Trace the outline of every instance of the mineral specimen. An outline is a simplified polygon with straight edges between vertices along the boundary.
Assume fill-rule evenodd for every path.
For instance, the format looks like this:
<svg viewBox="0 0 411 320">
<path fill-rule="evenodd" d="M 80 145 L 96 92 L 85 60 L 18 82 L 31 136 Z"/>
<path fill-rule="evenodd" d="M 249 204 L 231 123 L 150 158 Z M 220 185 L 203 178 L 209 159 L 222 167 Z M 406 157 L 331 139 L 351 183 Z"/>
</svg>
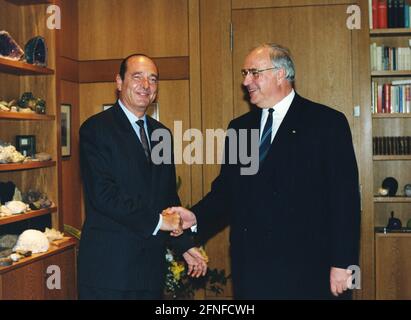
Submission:
<svg viewBox="0 0 411 320">
<path fill-rule="evenodd" d="M 23 232 L 19 237 L 16 245 L 13 249 L 14 251 L 21 250 L 32 251 L 32 253 L 37 253 L 46 252 L 49 248 L 49 242 L 45 234 L 40 231 L 32 229 L 30 229 Z"/>
<path fill-rule="evenodd" d="M 24 52 L 21 48 L 16 42 L 10 35 L 7 31 L 0 31 L 0 56 L 7 59 L 19 61 L 24 54 Z"/>
</svg>

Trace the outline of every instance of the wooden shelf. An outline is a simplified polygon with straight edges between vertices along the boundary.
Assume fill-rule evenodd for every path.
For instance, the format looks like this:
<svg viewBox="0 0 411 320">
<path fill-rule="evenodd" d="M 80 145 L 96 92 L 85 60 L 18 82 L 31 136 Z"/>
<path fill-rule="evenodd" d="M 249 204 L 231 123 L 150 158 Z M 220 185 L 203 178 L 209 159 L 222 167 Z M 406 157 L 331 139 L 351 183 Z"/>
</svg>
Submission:
<svg viewBox="0 0 411 320">
<path fill-rule="evenodd" d="M 48 120 L 55 120 L 55 116 L 53 115 L 45 115 L 33 113 L 28 113 L 8 112 L 4 112 L 0 111 L 0 119 L 17 120 L 43 120 L 47 121 Z"/>
<path fill-rule="evenodd" d="M 411 118 L 411 113 L 375 113 L 377 114 L 372 114 L 372 118 L 376 119 L 389 118 Z"/>
<path fill-rule="evenodd" d="M 375 233 L 376 237 L 386 238 L 390 238 L 407 237 L 411 237 L 411 233 L 409 232 L 388 232 L 386 233 L 382 232 L 377 232 Z"/>
<path fill-rule="evenodd" d="M 40 168 L 51 167 L 56 165 L 56 161 L 32 161 L 34 162 L 21 163 L 1 164 L 0 165 L 0 172 L 11 171 L 15 171 L 33 169 Z"/>
<path fill-rule="evenodd" d="M 54 3 L 53 0 L 6 0 L 7 2 L 12 3 L 19 6 L 24 5 L 41 4 L 52 4 Z"/>
<path fill-rule="evenodd" d="M 374 155 L 373 158 L 374 161 L 392 161 L 407 160 L 411 160 L 411 155 Z"/>
<path fill-rule="evenodd" d="M 20 61 L 16 61 L 10 60 L 3 58 L 0 57 L 0 72 L 5 73 L 7 73 L 17 75 L 49 75 L 54 74 L 54 70 L 51 69 L 30 64 Z"/>
<path fill-rule="evenodd" d="M 411 35 L 411 29 L 407 28 L 387 28 L 385 29 L 374 29 L 370 30 L 370 37 L 387 36 L 399 36 L 403 35 L 404 36 Z"/>
<path fill-rule="evenodd" d="M 390 197 L 378 196 L 374 196 L 374 202 L 377 203 L 411 203 L 411 197 L 400 196 L 396 197 Z"/>
<path fill-rule="evenodd" d="M 411 76 L 411 70 L 397 70 L 393 71 L 372 71 L 371 73 L 371 77 L 396 77 L 407 76 Z"/>
<path fill-rule="evenodd" d="M 71 237 L 64 237 L 63 239 L 54 241 L 50 244 L 48 251 L 43 253 L 32 254 L 32 256 L 25 258 L 20 259 L 18 262 L 14 262 L 11 266 L 0 267 L 0 274 L 8 272 L 12 270 L 31 263 L 55 254 L 62 251 L 72 247 L 77 244 L 77 240 Z"/>
<path fill-rule="evenodd" d="M 25 220 L 44 215 L 52 213 L 57 211 L 57 207 L 49 207 L 51 208 L 47 208 L 38 210 L 33 210 L 26 213 L 13 215 L 11 216 L 4 217 L 0 217 L 0 225 L 3 225 L 16 222 Z"/>
</svg>

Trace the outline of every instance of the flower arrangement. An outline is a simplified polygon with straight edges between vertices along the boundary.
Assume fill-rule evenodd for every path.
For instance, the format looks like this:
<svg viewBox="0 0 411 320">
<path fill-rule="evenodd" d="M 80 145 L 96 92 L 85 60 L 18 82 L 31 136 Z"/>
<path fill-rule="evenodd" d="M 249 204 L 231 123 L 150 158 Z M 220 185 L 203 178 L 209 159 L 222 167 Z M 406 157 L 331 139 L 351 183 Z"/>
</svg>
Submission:
<svg viewBox="0 0 411 320">
<path fill-rule="evenodd" d="M 221 293 L 230 276 L 226 276 L 224 270 L 212 269 L 208 269 L 207 273 L 204 277 L 194 278 L 187 275 L 186 264 L 183 260 L 177 260 L 173 252 L 169 249 L 167 249 L 166 257 L 165 257 L 168 263 L 168 270 L 166 275 L 165 292 L 165 297 L 168 297 L 172 299 L 193 299 L 195 292 L 199 289 L 205 289 L 210 291 L 217 295 Z M 207 255 L 202 247 L 199 247 L 201 253 L 208 259 Z"/>
</svg>

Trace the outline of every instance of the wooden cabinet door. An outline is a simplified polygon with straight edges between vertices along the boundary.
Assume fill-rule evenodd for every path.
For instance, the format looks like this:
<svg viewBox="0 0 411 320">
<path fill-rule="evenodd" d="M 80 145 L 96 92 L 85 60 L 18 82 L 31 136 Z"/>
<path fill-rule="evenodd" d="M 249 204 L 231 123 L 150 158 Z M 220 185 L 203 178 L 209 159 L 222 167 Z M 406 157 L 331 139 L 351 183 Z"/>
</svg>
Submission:
<svg viewBox="0 0 411 320">
<path fill-rule="evenodd" d="M 44 299 L 49 300 L 76 299 L 76 280 L 75 257 L 75 250 L 73 247 L 58 254 L 50 256 L 43 260 L 43 273 L 46 275 L 43 281 L 44 287 Z"/>
<path fill-rule="evenodd" d="M 410 250 L 411 242 L 411 238 L 409 234 L 376 234 L 376 298 L 380 300 L 396 300 L 400 299 L 409 300 L 411 299 L 411 276 L 410 272 L 411 268 L 411 255 Z"/>
<path fill-rule="evenodd" d="M 44 289 L 43 285 L 44 280 L 43 267 L 43 262 L 41 260 L 13 270 L 9 272 L 5 273 L 1 276 L 2 294 L 2 300 L 40 300 L 44 298 Z"/>
</svg>

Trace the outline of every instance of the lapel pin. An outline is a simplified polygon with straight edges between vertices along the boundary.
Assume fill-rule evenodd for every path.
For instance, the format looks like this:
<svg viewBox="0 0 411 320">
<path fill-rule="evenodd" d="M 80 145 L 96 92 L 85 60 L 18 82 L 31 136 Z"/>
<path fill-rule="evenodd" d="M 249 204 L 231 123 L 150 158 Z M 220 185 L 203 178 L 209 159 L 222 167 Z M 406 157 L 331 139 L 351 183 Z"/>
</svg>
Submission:
<svg viewBox="0 0 411 320">
<path fill-rule="evenodd" d="M 292 133 L 295 134 L 296 132 L 296 130 L 292 130 Z"/>
</svg>

